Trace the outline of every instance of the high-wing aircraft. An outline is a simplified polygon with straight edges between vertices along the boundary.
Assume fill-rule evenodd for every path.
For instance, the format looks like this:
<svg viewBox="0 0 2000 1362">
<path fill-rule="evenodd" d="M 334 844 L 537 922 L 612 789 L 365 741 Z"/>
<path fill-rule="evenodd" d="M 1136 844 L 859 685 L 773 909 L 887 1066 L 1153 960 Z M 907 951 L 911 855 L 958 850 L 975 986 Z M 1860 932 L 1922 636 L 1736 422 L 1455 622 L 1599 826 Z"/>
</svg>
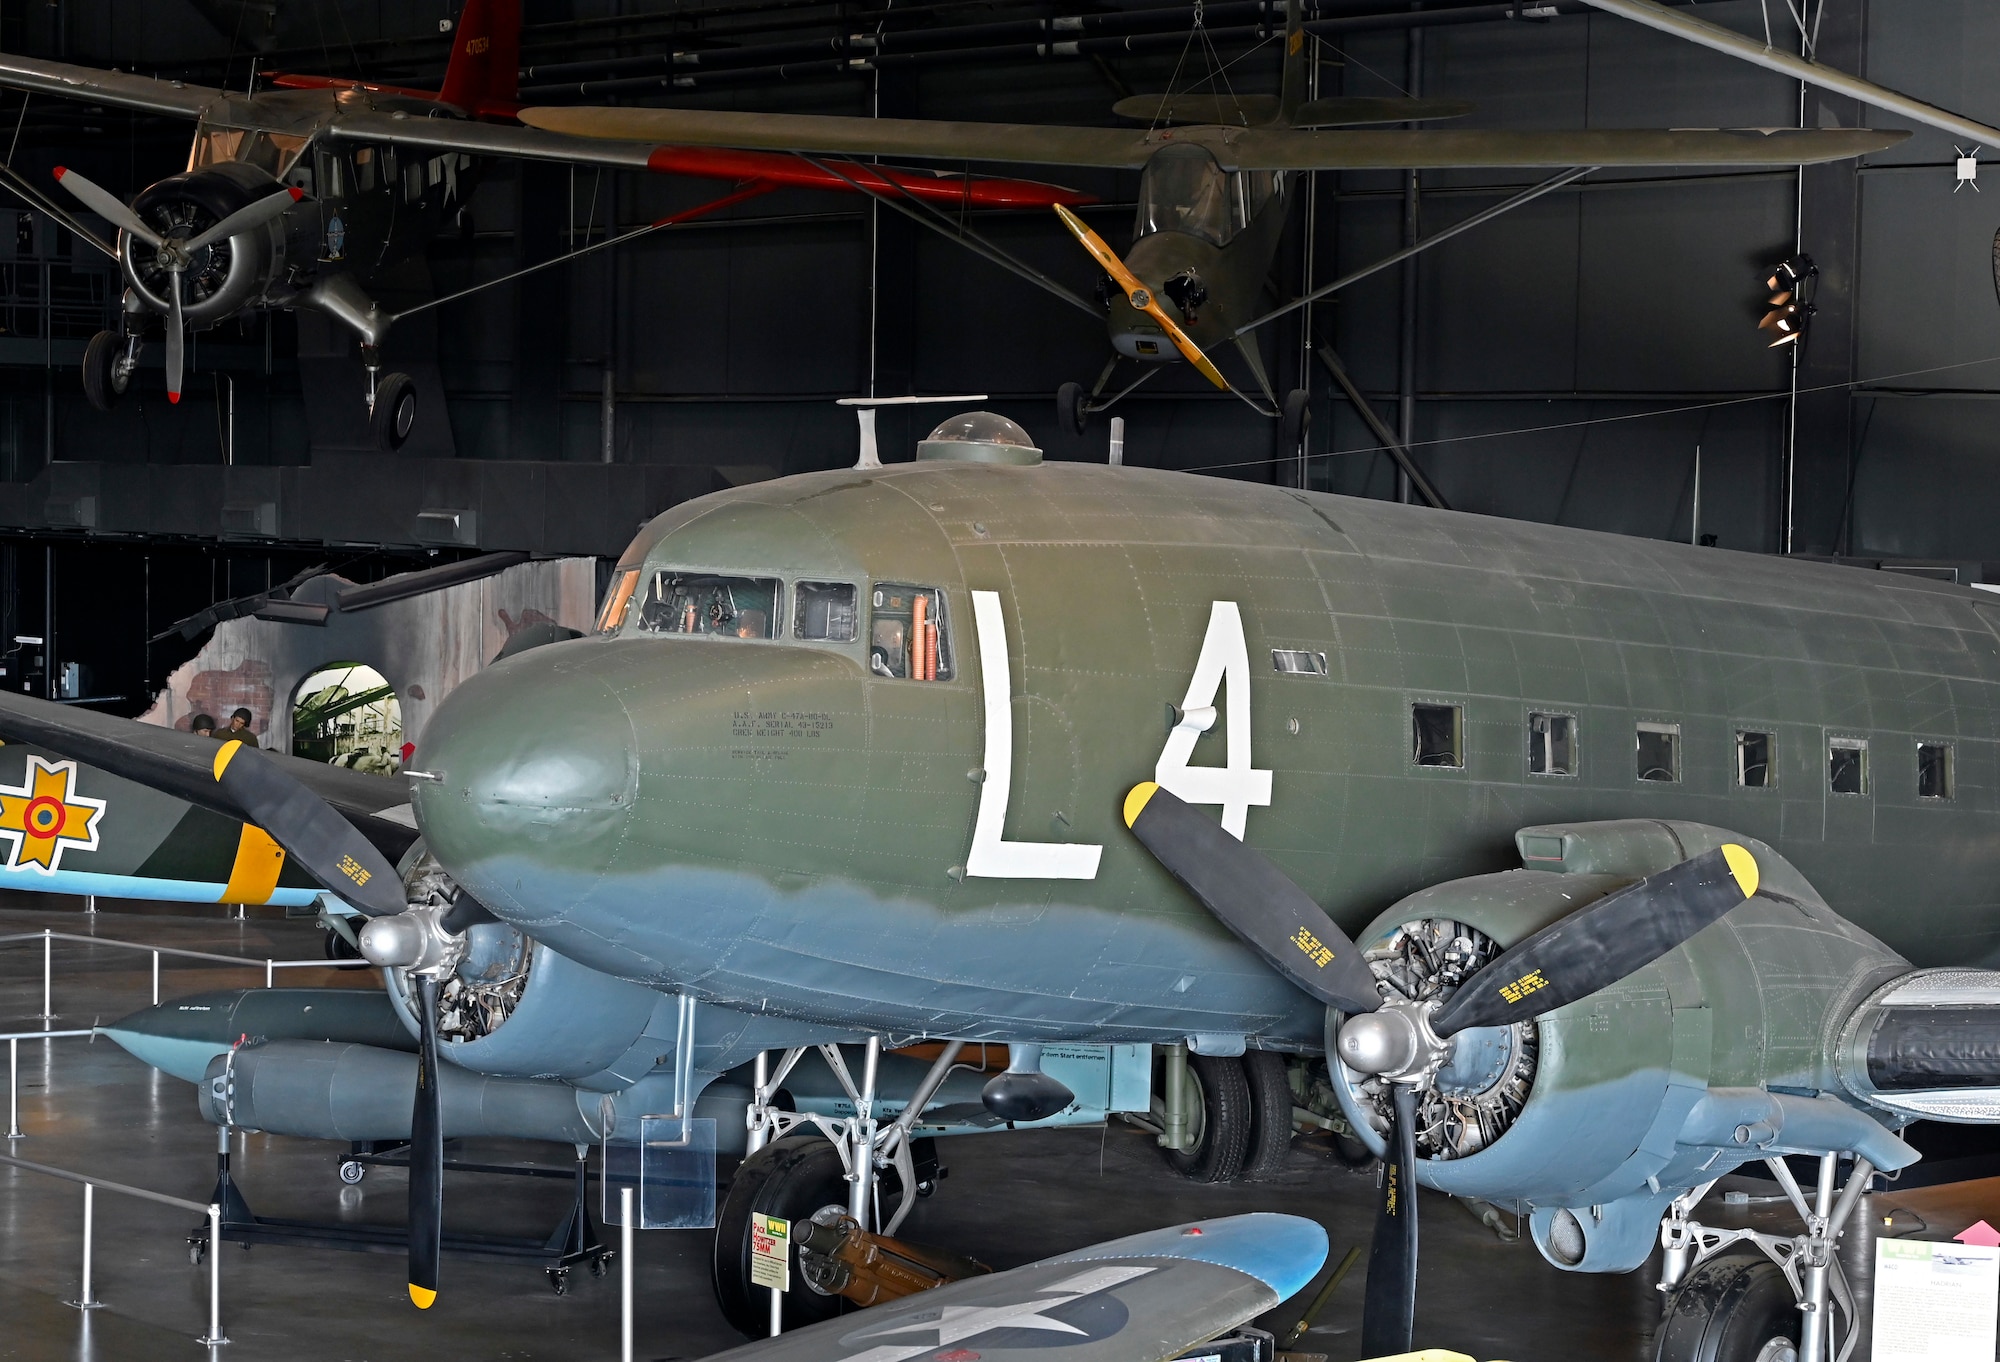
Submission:
<svg viewBox="0 0 2000 1362">
<path fill-rule="evenodd" d="M 1136 468 L 1047 463 L 1011 422 L 977 413 L 941 426 L 912 463 L 783 478 L 685 503 L 650 523 L 619 562 L 595 637 L 540 646 L 481 671 L 438 706 L 406 775 L 420 839 L 395 867 L 358 821 L 292 780 L 273 758 L 25 698 L 0 696 L 0 730 L 263 828 L 301 869 L 370 917 L 361 944 L 398 982 L 419 1031 L 410 1274 L 419 1301 L 435 1292 L 441 1062 L 483 1073 L 588 1075 L 656 1064 L 677 1015 L 696 1083 L 761 1051 L 869 1035 L 902 1042 L 1007 1042 L 1016 1061 L 987 1087 L 989 1107 L 1036 1097 L 1039 1047 L 1074 1042 L 1187 1046 L 1203 1083 L 1273 1054 L 1325 1083 L 1323 1113 L 1387 1159 L 1365 1324 L 1370 1352 L 1408 1347 L 1414 1306 L 1418 1185 L 1516 1210 L 1560 1271 L 1630 1271 L 1665 1240 L 1669 1362 L 1746 1331 L 1835 1355 L 1855 1316 L 1833 1247 L 1870 1177 L 1918 1158 L 1899 1132 L 1913 1120 L 1999 1121 L 2000 857 L 1989 711 L 2000 699 L 2000 624 L 1986 595 L 1938 582 Z M 1798 1237 L 1703 1227 L 1694 1208 L 1718 1177 L 1766 1161 L 1807 1225 Z M 282 1134 L 328 1106 L 333 1075 L 295 1067 L 254 1123 Z M 745 1196 L 779 1195 L 816 1142 L 792 1136 L 755 1149 L 736 1176 Z M 856 1104 L 854 1151 L 892 1183 L 908 1127 Z M 439 1008 L 463 1027 L 464 992 L 506 978 L 505 1007 L 443 1044 Z M 726 1205 L 717 1242 L 718 1289 L 743 1289 L 743 1226 Z M 783 1071 L 757 1080 L 752 1118 L 768 1122 Z M 1780 1272 L 1776 1290 L 1721 1290 L 1746 1272 Z M 1819 1178 L 1800 1188 L 1785 1155 L 1818 1157 Z"/>
<path fill-rule="evenodd" d="M 1058 392 L 1058 419 L 1074 432 L 1153 375 L 1160 363 L 1185 359 L 1218 388 L 1234 391 L 1264 414 L 1284 420 L 1284 443 L 1296 447 L 1306 414 L 1304 394 L 1275 395 L 1254 334 L 1270 321 L 1597 169 L 1610 166 L 1791 165 L 1853 157 L 1897 145 L 1908 132 L 1830 129 L 1483 131 L 1322 130 L 1330 126 L 1453 118 L 1471 106 L 1446 100 L 1308 98 L 1308 45 L 1300 0 L 1289 0 L 1280 95 L 1184 92 L 1129 97 L 1113 107 L 1117 116 L 1149 124 L 1142 130 L 631 107 L 529 107 L 518 114 L 531 127 L 583 137 L 787 152 L 864 188 L 853 158 L 871 156 L 1140 170 L 1132 243 L 1122 257 L 1066 205 L 1051 205 L 1104 273 L 1092 303 L 958 224 L 903 203 L 900 187 L 867 185 L 877 198 L 1094 316 L 1103 315 L 1114 353 L 1090 390 L 1068 383 Z M 1558 174 L 1419 243 L 1289 302 L 1267 307 L 1263 298 L 1303 172 L 1330 170 L 1542 166 Z M 1256 397 L 1224 377 L 1211 355 L 1229 345 L 1238 351 Z M 1139 378 L 1106 398 L 1121 360 L 1139 364 Z"/>
<path fill-rule="evenodd" d="M 515 157 L 737 181 L 731 193 L 651 225 L 671 226 L 789 185 L 855 192 L 862 186 L 954 206 L 1040 207 L 1088 202 L 1089 196 L 1041 183 L 881 167 L 839 175 L 784 156 L 575 139 L 515 124 L 520 0 L 468 0 L 455 31 L 449 67 L 438 92 L 300 74 L 276 74 L 271 89 L 246 93 L 0 54 L 0 86 L 192 120 L 197 124 L 186 170 L 144 188 L 128 203 L 71 169 L 56 168 L 58 183 L 118 231 L 111 244 L 9 169 L 0 172 L 8 187 L 117 259 L 127 282 L 120 330 L 100 332 L 87 346 L 82 379 L 91 402 L 107 411 L 133 380 L 148 322 L 161 319 L 168 399 L 178 401 L 184 379 L 185 333 L 254 309 L 303 308 L 320 311 L 356 335 L 367 371 L 371 436 L 381 450 L 400 448 L 416 421 L 418 394 L 408 374 L 381 373 L 381 346 L 397 316 L 373 296 L 383 276 L 426 244 L 465 204 L 491 158 Z"/>
</svg>

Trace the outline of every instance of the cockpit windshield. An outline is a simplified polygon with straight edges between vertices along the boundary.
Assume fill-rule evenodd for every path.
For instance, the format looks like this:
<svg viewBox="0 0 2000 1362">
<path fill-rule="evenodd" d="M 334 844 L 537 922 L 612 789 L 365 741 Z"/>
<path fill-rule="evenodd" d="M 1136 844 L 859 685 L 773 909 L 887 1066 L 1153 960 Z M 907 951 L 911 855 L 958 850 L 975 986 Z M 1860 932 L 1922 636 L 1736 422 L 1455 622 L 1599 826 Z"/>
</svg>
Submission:
<svg viewBox="0 0 2000 1362">
<path fill-rule="evenodd" d="M 777 579 L 684 573 L 668 569 L 655 572 L 639 617 L 639 628 L 646 632 L 766 639 L 773 638 L 780 584 Z"/>
<path fill-rule="evenodd" d="M 1167 146 L 1152 154 L 1141 174 L 1134 239 L 1162 231 L 1178 231 L 1223 245 L 1244 229 L 1275 196 L 1284 193 L 1284 173 L 1266 170 L 1225 172 L 1206 148 L 1190 143 Z"/>
<path fill-rule="evenodd" d="M 197 129 L 188 169 L 231 162 L 241 162 L 261 169 L 280 179 L 289 171 L 308 142 L 306 137 L 280 133 L 211 126 L 205 123 Z"/>
</svg>

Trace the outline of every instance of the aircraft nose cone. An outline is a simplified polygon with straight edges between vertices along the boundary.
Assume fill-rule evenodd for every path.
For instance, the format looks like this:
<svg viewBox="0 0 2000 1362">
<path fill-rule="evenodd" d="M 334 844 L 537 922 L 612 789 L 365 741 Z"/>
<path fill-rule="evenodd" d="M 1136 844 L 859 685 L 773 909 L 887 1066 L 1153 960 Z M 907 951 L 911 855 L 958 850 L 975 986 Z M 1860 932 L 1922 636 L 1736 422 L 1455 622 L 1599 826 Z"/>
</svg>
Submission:
<svg viewBox="0 0 2000 1362">
<path fill-rule="evenodd" d="M 639 783 L 633 724 L 618 695 L 589 672 L 563 664 L 567 645 L 552 645 L 490 667 L 463 683 L 440 705 L 420 736 L 413 767 L 439 779 L 411 778 L 414 809 L 431 851 L 456 880 L 494 911 L 513 917 L 538 918 L 558 914 L 605 867 L 630 821 Z"/>
</svg>

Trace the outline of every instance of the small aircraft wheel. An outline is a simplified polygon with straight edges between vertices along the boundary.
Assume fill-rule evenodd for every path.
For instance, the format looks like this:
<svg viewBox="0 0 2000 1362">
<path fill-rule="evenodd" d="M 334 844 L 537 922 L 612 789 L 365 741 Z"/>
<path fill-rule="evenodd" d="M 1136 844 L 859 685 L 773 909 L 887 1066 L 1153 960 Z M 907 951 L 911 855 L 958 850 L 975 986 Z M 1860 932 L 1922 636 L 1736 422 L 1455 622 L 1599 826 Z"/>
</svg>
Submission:
<svg viewBox="0 0 2000 1362">
<path fill-rule="evenodd" d="M 378 380 L 373 411 L 370 418 L 371 434 L 375 447 L 382 452 L 395 452 L 405 443 L 415 423 L 418 401 L 416 386 L 409 375 L 398 372 L 384 375 Z"/>
<path fill-rule="evenodd" d="M 126 341 L 115 332 L 105 330 L 95 333 L 87 344 L 82 367 L 83 386 L 87 398 L 97 410 L 109 412 L 129 386 L 132 367 L 125 359 Z"/>
<path fill-rule="evenodd" d="M 1696 1267 L 1669 1296 L 1657 1335 L 1656 1362 L 1777 1362 L 1794 1357 L 1799 1315 L 1796 1298 L 1781 1269 L 1760 1254 L 1725 1254 Z"/>
<path fill-rule="evenodd" d="M 1273 1051 L 1250 1050 L 1241 1058 L 1250 1097 L 1250 1130 L 1240 1177 L 1249 1180 L 1260 1180 L 1281 1174 L 1288 1160 L 1294 1130 L 1292 1120 L 1293 1098 L 1284 1057 Z"/>
<path fill-rule="evenodd" d="M 341 1183 L 352 1186 L 362 1182 L 367 1171 L 365 1165 L 355 1160 L 344 1160 L 339 1164 L 338 1175 Z"/>
<path fill-rule="evenodd" d="M 1304 389 L 1293 389 L 1286 395 L 1281 411 L 1280 447 L 1281 457 L 1295 457 L 1302 449 L 1310 423 L 1309 393 Z"/>
<path fill-rule="evenodd" d="M 815 1134 L 786 1136 L 743 1160 L 718 1211 L 712 1277 L 717 1303 L 728 1322 L 749 1338 L 764 1337 L 768 1331 L 769 1309 L 767 1291 L 750 1283 L 750 1220 L 753 1213 L 776 1216 L 797 1223 L 829 1205 L 847 1206 L 849 1189 L 840 1155 L 832 1144 Z M 827 1319 L 855 1308 L 843 1298 L 818 1294 L 797 1280 L 784 1297 L 783 1320 L 786 1331 Z M 893 1173 L 885 1173 L 877 1184 L 884 1218 L 891 1214 L 901 1198 L 900 1184 Z"/>
<path fill-rule="evenodd" d="M 1084 390 L 1079 383 L 1069 382 L 1061 385 L 1057 391 L 1056 402 L 1059 428 L 1067 433 L 1078 435 L 1084 434 L 1089 417 Z"/>
<path fill-rule="evenodd" d="M 1189 1055 L 1188 1087 L 1192 1100 L 1189 1115 L 1189 1147 L 1165 1152 L 1170 1165 L 1189 1181 L 1215 1183 L 1231 1181 L 1241 1174 L 1250 1138 L 1252 1122 L 1250 1089 L 1241 1060 L 1233 1057 Z"/>
</svg>

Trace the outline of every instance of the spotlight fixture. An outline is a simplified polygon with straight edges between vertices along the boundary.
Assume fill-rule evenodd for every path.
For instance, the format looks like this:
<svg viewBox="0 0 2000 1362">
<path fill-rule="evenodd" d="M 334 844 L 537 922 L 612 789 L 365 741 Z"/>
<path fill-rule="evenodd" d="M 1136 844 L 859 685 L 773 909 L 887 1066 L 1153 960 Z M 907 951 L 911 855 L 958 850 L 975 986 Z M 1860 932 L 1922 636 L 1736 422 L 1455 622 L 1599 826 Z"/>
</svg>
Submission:
<svg viewBox="0 0 2000 1362">
<path fill-rule="evenodd" d="M 1776 335 L 1767 348 L 1775 348 L 1798 342 L 1815 310 L 1810 296 L 1816 292 L 1817 267 L 1808 255 L 1800 254 L 1783 261 L 1771 269 L 1764 281 L 1770 309 L 1758 323 L 1759 329 L 1775 331 Z"/>
</svg>

